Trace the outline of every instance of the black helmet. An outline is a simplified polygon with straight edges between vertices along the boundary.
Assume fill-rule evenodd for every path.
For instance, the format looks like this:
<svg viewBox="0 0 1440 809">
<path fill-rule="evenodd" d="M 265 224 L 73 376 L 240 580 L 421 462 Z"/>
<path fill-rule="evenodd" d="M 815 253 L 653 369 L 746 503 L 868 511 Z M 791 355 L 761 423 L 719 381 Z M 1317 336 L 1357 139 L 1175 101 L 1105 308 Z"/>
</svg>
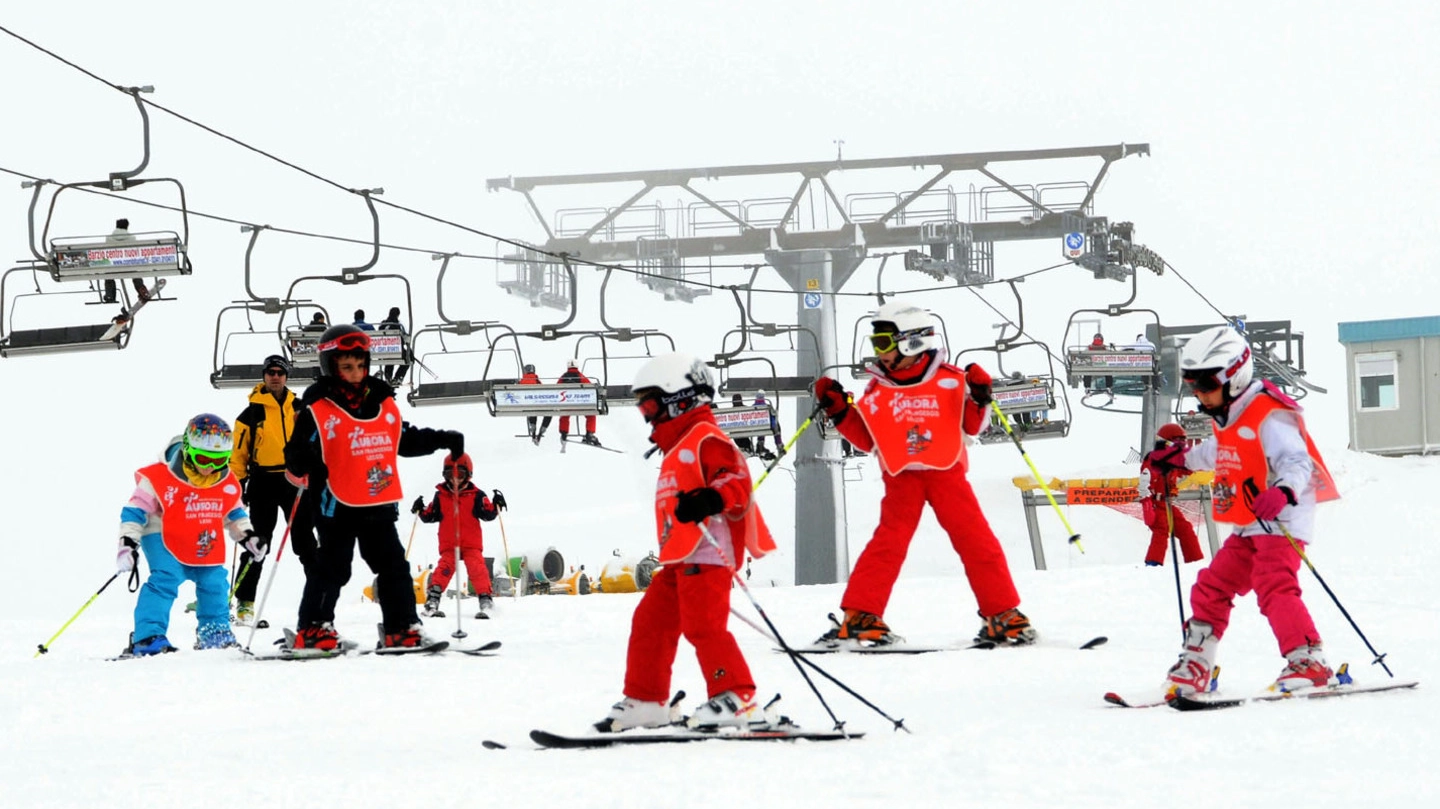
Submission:
<svg viewBox="0 0 1440 809">
<path fill-rule="evenodd" d="M 321 376 L 337 377 L 335 361 L 339 355 L 353 355 L 363 358 L 368 376 L 370 365 L 370 339 L 368 333 L 351 324 L 337 324 L 327 328 L 320 338 L 317 348 Z"/>
<path fill-rule="evenodd" d="M 527 374 L 531 374 L 536 373 L 536 369 L 535 365 L 531 364 L 525 364 L 523 367 L 523 373 Z"/>
</svg>

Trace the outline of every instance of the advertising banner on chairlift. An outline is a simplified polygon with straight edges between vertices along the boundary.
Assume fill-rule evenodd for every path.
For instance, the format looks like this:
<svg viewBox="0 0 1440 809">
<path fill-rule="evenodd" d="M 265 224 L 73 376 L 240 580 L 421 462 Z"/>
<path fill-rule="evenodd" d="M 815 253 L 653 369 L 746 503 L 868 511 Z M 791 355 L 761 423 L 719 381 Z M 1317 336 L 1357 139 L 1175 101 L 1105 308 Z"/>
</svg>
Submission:
<svg viewBox="0 0 1440 809">
<path fill-rule="evenodd" d="M 153 268 L 175 268 L 179 262 L 178 246 L 174 244 L 162 244 L 150 246 L 100 247 L 89 249 L 61 250 L 57 255 L 57 266 L 62 270 L 119 268 L 127 270 Z"/>
<path fill-rule="evenodd" d="M 1038 409 L 1049 405 L 1049 390 L 1047 385 L 1028 385 L 1023 387 L 1006 388 L 994 387 L 992 393 L 994 401 L 1004 410 L 1012 409 Z M 1026 406 L 1036 406 L 1031 408 Z"/>
<path fill-rule="evenodd" d="M 727 433 L 733 433 L 739 431 L 756 431 L 762 433 L 768 433 L 771 428 L 771 411 L 766 405 L 735 408 L 717 408 L 712 411 L 718 426 Z"/>
<path fill-rule="evenodd" d="M 493 394 L 493 403 L 497 411 L 512 410 L 536 410 L 581 407 L 599 408 L 599 392 L 596 386 L 583 386 L 514 385 L 502 389 L 497 387 Z"/>
</svg>

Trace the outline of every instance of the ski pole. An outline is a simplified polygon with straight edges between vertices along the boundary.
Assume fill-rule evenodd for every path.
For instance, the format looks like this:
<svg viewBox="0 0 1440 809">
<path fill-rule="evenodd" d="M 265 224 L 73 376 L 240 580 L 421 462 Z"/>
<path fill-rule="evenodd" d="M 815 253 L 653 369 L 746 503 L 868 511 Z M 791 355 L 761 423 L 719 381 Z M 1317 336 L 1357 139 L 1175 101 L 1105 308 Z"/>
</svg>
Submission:
<svg viewBox="0 0 1440 809">
<path fill-rule="evenodd" d="M 1286 538 L 1304 563 L 1330 597 L 1374 657 L 1371 664 L 1379 664 L 1389 677 L 1395 677 L 1384 660 L 1387 655 L 1376 650 L 1309 559 L 1302 546 L 1292 535 L 1284 524 L 1277 519 L 1273 523 Z M 1253 478 L 1248 478 L 1242 485 L 1247 505 L 1251 504 L 1260 491 Z M 1272 525 L 1270 521 L 1260 520 L 1262 526 L 1268 529 Z"/>
<path fill-rule="evenodd" d="M 412 521 L 412 526 L 406 546 L 405 551 L 405 558 L 408 562 L 408 558 L 419 521 L 419 514 L 417 513 Z"/>
<path fill-rule="evenodd" d="M 1171 501 L 1168 474 L 1162 472 L 1163 497 L 1167 520 L 1167 527 L 1172 558 L 1180 621 L 1182 630 L 1182 647 L 1187 636 L 1184 603 L 1180 574 L 1180 567 L 1181 561 L 1174 526 L 1174 518 L 1171 509 Z"/>
<path fill-rule="evenodd" d="M 746 595 L 753 607 L 765 622 L 778 645 L 789 655 L 800 674 L 820 702 L 832 721 L 834 729 L 843 733 L 845 723 L 838 719 L 798 659 L 796 654 L 783 639 L 775 626 L 753 595 L 744 580 L 729 562 L 729 553 L 722 547 L 709 530 L 705 522 L 701 521 L 696 523 L 705 538 L 719 553 L 732 574 L 732 578 L 739 583 L 742 590 Z M 903 723 L 896 726 L 903 727 Z"/>
<path fill-rule="evenodd" d="M 809 416 L 799 427 L 788 442 L 782 447 L 780 452 L 775 459 L 765 469 L 763 473 L 753 486 L 752 491 L 756 490 L 779 464 L 781 460 L 785 457 L 798 439 L 810 426 L 823 409 L 818 403 Z"/>
<path fill-rule="evenodd" d="M 229 593 L 229 599 L 227 602 L 227 607 L 232 604 L 236 593 L 241 582 L 248 573 L 253 561 L 253 556 L 251 561 L 249 559 L 241 569 L 239 576 L 233 580 Z"/>
<path fill-rule="evenodd" d="M 1080 535 L 1073 530 L 1050 490 L 1028 455 L 1021 442 L 1012 429 L 1009 421 L 997 403 L 992 399 L 990 405 L 993 411 L 997 416 L 1004 430 L 1011 439 L 1030 469 L 1034 477 L 1070 535 L 1068 541 L 1076 546 L 1079 551 L 1084 554 L 1083 546 L 1080 542 Z"/>
<path fill-rule="evenodd" d="M 502 544 L 505 554 L 505 560 L 504 567 L 507 578 L 509 578 L 511 583 L 511 593 L 513 598 L 518 598 L 520 594 L 519 589 L 519 580 L 512 574 L 510 566 L 511 562 L 510 552 L 508 548 L 508 540 L 503 519 L 503 515 L 497 509 L 497 516 L 502 534 Z"/>
<path fill-rule="evenodd" d="M 1384 660 L 1387 654 L 1378 652 L 1366 637 L 1349 613 L 1309 559 L 1300 543 L 1296 541 L 1284 525 L 1276 520 L 1276 524 L 1314 576 L 1365 644 L 1374 657 L 1372 665 L 1379 664 L 1389 677 L 1395 677 Z"/>
<path fill-rule="evenodd" d="M 266 583 L 255 611 L 253 623 L 243 651 L 248 653 L 261 621 L 270 590 L 278 568 L 278 564 L 280 560 L 294 521 L 298 507 L 304 495 L 304 489 L 298 491 L 286 522 L 286 527 L 277 548 L 275 557 L 270 566 L 270 572 L 266 579 Z"/>
<path fill-rule="evenodd" d="M 462 625 L 461 604 L 463 594 L 460 586 L 461 576 L 461 549 L 457 541 L 455 549 L 455 569 L 453 580 L 455 584 L 454 591 L 454 596 L 456 600 L 455 609 L 457 620 L 457 630 L 450 636 L 458 640 L 467 637 L 467 633 L 463 631 Z"/>
<path fill-rule="evenodd" d="M 822 668 L 809 658 L 798 652 L 793 652 L 795 658 L 877 713 L 890 722 L 898 729 L 902 729 L 909 733 L 913 732 L 903 725 L 903 720 L 896 720 L 857 692 Z M 771 642 L 779 644 L 779 641 L 764 628 L 731 606 L 731 613 Z"/>
<path fill-rule="evenodd" d="M 38 645 L 38 650 L 33 657 L 37 657 L 48 652 L 50 646 L 99 596 L 112 583 L 119 577 L 120 573 L 117 571 L 77 610 L 75 614 L 60 627 L 58 631 L 45 642 Z"/>
</svg>

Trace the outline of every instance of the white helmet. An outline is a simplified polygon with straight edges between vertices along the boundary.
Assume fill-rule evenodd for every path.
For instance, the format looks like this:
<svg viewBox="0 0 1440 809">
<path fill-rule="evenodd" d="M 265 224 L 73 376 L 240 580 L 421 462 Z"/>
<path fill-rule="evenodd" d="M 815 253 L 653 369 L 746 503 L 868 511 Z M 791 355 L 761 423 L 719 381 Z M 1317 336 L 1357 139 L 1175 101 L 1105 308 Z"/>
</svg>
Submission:
<svg viewBox="0 0 1440 809">
<path fill-rule="evenodd" d="M 637 373 L 632 385 L 632 391 L 648 422 L 654 423 L 676 417 L 700 405 L 712 402 L 716 390 L 707 365 L 698 356 L 682 353 L 671 353 L 656 356 L 644 364 Z M 656 404 L 647 408 L 646 403 L 652 401 Z"/>
<path fill-rule="evenodd" d="M 1193 335 L 1184 345 L 1180 354 L 1180 367 L 1182 376 L 1191 379 L 1203 379 L 1206 372 L 1212 372 L 1215 381 L 1225 386 L 1228 398 L 1238 397 L 1253 380 L 1254 367 L 1251 349 L 1244 337 L 1229 326 L 1216 326 Z"/>
<path fill-rule="evenodd" d="M 935 348 L 934 327 L 931 314 L 923 308 L 909 303 L 895 301 L 882 305 L 871 319 L 874 334 L 894 334 L 896 346 L 902 356 L 914 356 Z"/>
</svg>

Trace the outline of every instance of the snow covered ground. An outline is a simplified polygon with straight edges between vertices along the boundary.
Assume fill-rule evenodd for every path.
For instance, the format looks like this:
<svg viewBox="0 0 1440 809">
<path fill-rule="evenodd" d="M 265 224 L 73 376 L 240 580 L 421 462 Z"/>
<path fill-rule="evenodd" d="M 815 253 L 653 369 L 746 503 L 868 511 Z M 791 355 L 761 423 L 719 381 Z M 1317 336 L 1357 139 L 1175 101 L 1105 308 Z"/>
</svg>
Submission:
<svg viewBox="0 0 1440 809">
<path fill-rule="evenodd" d="M 109 576 L 110 533 L 129 475 L 157 434 L 124 438 L 135 450 L 86 464 L 106 495 L 76 503 L 74 517 L 23 511 L 3 578 L 8 607 L 0 636 L 0 804 L 17 807 L 468 805 L 539 800 L 587 807 L 652 805 L 981 806 L 1346 805 L 1431 806 L 1435 798 L 1436 691 L 1431 688 L 1318 703 L 1263 705 L 1210 714 L 1121 710 L 1100 701 L 1105 690 L 1141 694 L 1156 686 L 1177 650 L 1177 618 L 1172 570 L 1141 567 L 1145 532 L 1139 524 L 1105 508 L 1072 508 L 1068 517 L 1085 538 L 1085 556 L 1064 548 L 1064 532 L 1052 515 L 1045 525 L 1050 571 L 1033 571 L 1013 476 L 1025 470 L 1011 447 L 977 448 L 974 479 L 1011 560 L 1026 610 L 1046 638 L 1072 643 L 1103 633 L 1110 644 L 1087 653 L 1054 647 L 898 657 L 826 657 L 820 665 L 913 730 L 908 736 L 832 686 L 821 687 L 830 706 L 865 740 L 822 744 L 700 745 L 591 751 L 535 751 L 526 734 L 532 727 L 580 733 L 619 696 L 628 619 L 639 595 L 538 596 L 500 602 L 493 621 L 464 620 L 469 642 L 503 640 L 500 656 L 260 663 L 233 652 L 192 652 L 193 618 L 176 610 L 170 635 L 184 650 L 161 659 L 106 663 L 124 644 L 134 597 L 114 585 L 38 660 L 31 653 Z M 1380 459 L 1344 451 L 1321 437 L 1345 498 L 1327 507 L 1313 561 L 1399 677 L 1421 679 L 1437 665 L 1436 546 L 1429 531 L 1440 511 L 1424 494 L 1440 486 L 1440 459 Z M 532 447 L 474 407 L 407 411 L 418 423 L 466 429 L 481 486 L 504 488 L 512 507 L 505 526 L 511 550 L 556 546 L 570 562 L 597 572 L 613 549 L 642 554 L 652 542 L 647 510 L 653 476 L 637 417 L 621 411 L 601 421 L 601 435 L 630 454 Z M 941 532 L 927 515 L 886 617 L 897 630 L 923 643 L 961 642 L 977 628 L 974 601 Z M 754 593 L 789 641 L 803 643 L 822 632 L 842 586 L 788 587 L 792 481 L 778 472 L 760 492 L 783 551 L 754 566 Z M 1240 695 L 1263 687 L 1282 666 L 1268 629 L 1247 598 L 1219 652 L 1225 688 Z M 783 693 L 784 712 L 808 728 L 827 729 L 829 719 L 787 659 L 754 631 L 732 621 L 764 693 Z M 1130 420 L 1094 416 L 1090 429 L 1033 449 L 1045 475 L 1082 475 L 1098 467 L 1085 459 L 1119 457 Z M 1385 678 L 1323 590 L 1302 570 L 1307 597 L 1335 662 L 1349 660 L 1363 682 Z M 848 491 L 852 557 L 872 529 L 880 491 L 872 463 Z M 359 597 L 369 577 L 361 567 L 342 601 L 337 621 L 343 633 L 369 643 L 379 610 Z M 267 614 L 277 624 L 292 624 L 301 578 L 293 559 L 282 559 Z M 439 457 L 405 462 L 406 490 L 419 491 L 438 477 Z M 673 687 L 704 693 L 691 652 L 682 644 Z M 434 530 L 421 526 L 412 559 L 434 562 Z M 428 628 L 442 638 L 454 630 L 453 613 Z M 500 549 L 500 531 L 487 525 L 487 548 Z M 258 633 L 257 650 L 279 635 L 277 629 Z M 484 738 L 506 743 L 507 750 L 483 750 Z"/>
</svg>

